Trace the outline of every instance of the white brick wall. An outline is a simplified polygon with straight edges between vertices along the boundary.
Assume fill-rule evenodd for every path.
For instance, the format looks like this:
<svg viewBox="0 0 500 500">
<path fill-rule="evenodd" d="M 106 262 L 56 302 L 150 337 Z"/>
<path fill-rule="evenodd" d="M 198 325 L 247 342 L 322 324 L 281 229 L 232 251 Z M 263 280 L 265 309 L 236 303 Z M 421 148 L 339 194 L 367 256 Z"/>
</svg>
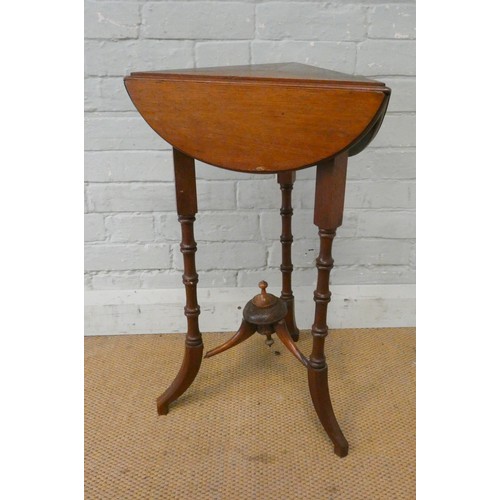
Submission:
<svg viewBox="0 0 500 500">
<path fill-rule="evenodd" d="M 129 71 L 291 61 L 379 78 L 394 89 L 388 113 L 378 137 L 369 148 L 350 161 L 344 223 L 334 244 L 335 269 L 331 280 L 339 284 L 414 284 L 415 218 L 415 2 L 347 1 L 326 2 L 314 1 L 221 0 L 203 1 L 123 1 L 85 1 L 86 54 L 85 103 L 86 117 L 85 138 L 86 152 L 85 193 L 86 287 L 95 290 L 182 288 L 180 272 L 182 261 L 178 246 L 180 230 L 175 209 L 171 148 L 152 131 L 133 108 L 121 80 Z M 214 168 L 197 162 L 199 213 L 194 232 L 199 243 L 197 257 L 201 287 L 253 287 L 264 276 L 279 289 L 280 236 L 280 192 L 274 176 L 247 175 Z M 314 168 L 298 172 L 294 195 L 294 284 L 312 286 L 315 278 L 314 261 L 318 246 L 316 229 L 312 224 Z"/>
<path fill-rule="evenodd" d="M 241 2 L 199 1 L 167 1 L 165 2 L 146 2 L 142 8 L 142 20 L 141 33 L 143 38 L 164 39 L 190 39 L 194 40 L 205 39 L 221 40 L 230 39 L 252 39 L 255 32 L 255 7 L 250 3 Z"/>
</svg>

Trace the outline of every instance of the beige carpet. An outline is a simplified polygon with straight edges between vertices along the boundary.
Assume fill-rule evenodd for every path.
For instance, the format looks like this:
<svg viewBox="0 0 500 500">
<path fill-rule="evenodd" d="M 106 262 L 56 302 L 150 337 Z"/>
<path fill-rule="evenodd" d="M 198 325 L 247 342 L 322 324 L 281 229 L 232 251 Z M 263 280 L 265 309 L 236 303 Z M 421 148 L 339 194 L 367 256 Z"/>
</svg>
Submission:
<svg viewBox="0 0 500 500">
<path fill-rule="evenodd" d="M 155 400 L 176 375 L 183 354 L 183 336 L 177 334 L 92 337 L 85 338 L 85 487 L 86 499 L 259 499 L 363 499 L 413 499 L 415 494 L 415 329 L 349 329 L 332 331 L 326 343 L 331 397 L 339 422 L 350 444 L 350 453 L 345 459 L 339 459 L 318 420 L 309 397 L 306 369 L 277 341 L 268 349 L 262 336 L 256 335 L 233 349 L 204 361 L 194 385 L 172 406 L 168 416 L 156 416 Z M 229 338 L 232 334 L 205 334 L 204 341 L 206 351 Z M 311 344 L 310 333 L 302 332 L 298 345 L 308 356 Z"/>
</svg>

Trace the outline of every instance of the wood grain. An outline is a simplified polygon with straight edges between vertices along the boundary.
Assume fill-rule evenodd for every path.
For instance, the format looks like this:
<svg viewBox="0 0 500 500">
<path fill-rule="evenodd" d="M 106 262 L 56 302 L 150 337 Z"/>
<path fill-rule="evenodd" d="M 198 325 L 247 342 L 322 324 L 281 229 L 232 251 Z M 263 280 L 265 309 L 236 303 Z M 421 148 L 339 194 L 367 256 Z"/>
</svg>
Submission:
<svg viewBox="0 0 500 500">
<path fill-rule="evenodd" d="M 315 73 L 308 79 L 277 77 L 271 82 L 270 78 L 214 76 L 193 75 L 187 77 L 185 72 L 152 73 L 135 73 L 124 79 L 126 88 L 135 106 L 149 125 L 164 139 L 185 154 L 213 165 L 237 171 L 270 173 L 307 167 L 331 157 L 357 143 L 372 130 L 384 112 L 390 91 L 383 84 L 335 78 L 329 80 L 313 78 Z M 276 75 L 279 71 L 274 70 L 271 74 Z"/>
<path fill-rule="evenodd" d="M 296 83 L 300 85 L 308 83 L 330 85 L 333 81 L 336 85 L 379 86 L 384 87 L 384 83 L 358 75 L 353 75 L 299 63 L 287 62 L 285 63 L 277 63 L 250 65 L 245 65 L 165 70 L 142 72 L 133 72 L 130 76 L 157 79 L 188 79 L 207 82 L 220 81 L 245 80 L 263 82 L 269 82 L 274 84 L 287 83 Z"/>
</svg>

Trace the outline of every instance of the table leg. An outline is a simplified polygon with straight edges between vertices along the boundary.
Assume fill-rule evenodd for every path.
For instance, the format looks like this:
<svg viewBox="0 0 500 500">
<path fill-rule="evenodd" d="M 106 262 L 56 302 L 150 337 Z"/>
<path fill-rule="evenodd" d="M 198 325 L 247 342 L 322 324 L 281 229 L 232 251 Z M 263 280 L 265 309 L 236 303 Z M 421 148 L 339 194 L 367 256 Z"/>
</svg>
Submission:
<svg viewBox="0 0 500 500">
<path fill-rule="evenodd" d="M 342 154 L 331 160 L 321 162 L 317 167 L 314 219 L 314 224 L 319 227 L 320 245 L 319 255 L 316 261 L 317 273 L 317 286 L 314 293 L 315 309 L 314 323 L 312 327 L 313 345 L 308 368 L 308 377 L 310 393 L 315 409 L 324 428 L 334 445 L 334 452 L 342 458 L 348 454 L 348 443 L 343 435 L 335 416 L 329 394 L 327 366 L 324 351 L 324 344 L 328 333 L 328 329 L 326 321 L 328 304 L 331 299 L 331 293 L 329 289 L 329 282 L 330 272 L 333 267 L 332 251 L 332 245 L 336 230 L 342 224 L 347 160 L 347 154 Z"/>
<path fill-rule="evenodd" d="M 157 400 L 158 414 L 167 414 L 169 404 L 179 398 L 189 387 L 194 380 L 200 368 L 203 352 L 203 344 L 198 322 L 200 310 L 197 300 L 197 289 L 198 277 L 195 264 L 195 254 L 197 247 L 194 237 L 193 225 L 197 211 L 197 197 L 194 159 L 174 149 L 174 165 L 176 192 L 177 210 L 182 233 L 180 248 L 183 255 L 184 270 L 183 279 L 186 295 L 186 305 L 184 309 L 187 320 L 187 329 L 184 358 L 180 369 L 176 377 L 170 386 Z"/>
<path fill-rule="evenodd" d="M 272 325 L 272 327 L 275 331 L 278 337 L 285 346 L 304 366 L 308 367 L 308 360 L 306 356 L 302 353 L 295 342 L 294 342 L 286 324 L 286 320 L 280 320 L 280 321 Z"/>
<path fill-rule="evenodd" d="M 244 320 L 243 320 L 237 332 L 227 341 L 221 345 L 211 350 L 206 353 L 205 358 L 208 358 L 225 351 L 239 344 L 245 340 L 249 338 L 257 331 L 256 326 Z"/>
<path fill-rule="evenodd" d="M 287 314 L 285 318 L 285 322 L 293 340 L 298 342 L 299 336 L 299 331 L 296 325 L 294 306 L 294 298 L 292 290 L 292 276 L 293 268 L 291 256 L 291 250 L 293 239 L 291 223 L 292 223 L 293 210 L 291 200 L 293 187 L 296 175 L 294 170 L 293 172 L 284 172 L 278 173 L 277 178 L 282 194 L 282 205 L 280 211 L 282 222 L 282 233 L 280 239 L 282 247 L 282 263 L 280 267 L 282 275 L 282 290 L 280 298 L 286 302 L 287 306 Z"/>
</svg>

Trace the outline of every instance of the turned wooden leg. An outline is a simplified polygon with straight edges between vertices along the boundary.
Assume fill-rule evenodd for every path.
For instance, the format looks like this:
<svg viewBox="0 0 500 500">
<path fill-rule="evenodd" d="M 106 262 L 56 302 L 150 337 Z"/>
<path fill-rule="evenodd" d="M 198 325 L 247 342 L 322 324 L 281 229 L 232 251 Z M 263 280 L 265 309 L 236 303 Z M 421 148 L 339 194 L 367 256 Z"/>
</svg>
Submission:
<svg viewBox="0 0 500 500">
<path fill-rule="evenodd" d="M 193 225 L 197 211 L 197 201 L 194 159 L 174 149 L 174 167 L 176 190 L 177 209 L 181 226 L 182 236 L 180 247 L 183 256 L 184 270 L 183 279 L 186 295 L 186 305 L 184 309 L 187 320 L 187 329 L 184 358 L 179 372 L 170 386 L 157 400 L 157 409 L 159 414 L 167 414 L 169 404 L 181 396 L 188 388 L 195 378 L 199 370 L 203 355 L 203 344 L 198 322 L 200 311 L 197 301 L 197 289 L 198 277 L 195 264 L 195 254 L 197 247 L 194 237 Z"/>
<path fill-rule="evenodd" d="M 299 336 L 299 331 L 296 325 L 294 307 L 294 298 L 292 290 L 292 276 L 293 268 L 291 256 L 291 248 L 293 240 L 292 230 L 291 226 L 293 211 L 291 199 L 294 181 L 296 176 L 295 171 L 291 172 L 284 172 L 278 173 L 277 178 L 282 194 L 282 204 L 280 212 L 282 223 L 282 233 L 280 239 L 282 247 L 282 263 L 280 267 L 282 275 L 282 290 L 280 298 L 286 302 L 287 306 L 287 314 L 285 318 L 288 330 L 293 340 L 298 342 Z"/>
<path fill-rule="evenodd" d="M 334 413 L 329 393 L 327 365 L 324 353 L 324 344 L 328 333 L 327 320 L 327 308 L 331 298 L 329 287 L 330 272 L 333 267 L 332 250 L 332 245 L 336 230 L 341 225 L 343 212 L 347 155 L 343 154 L 332 159 L 318 164 L 317 169 L 314 220 L 315 225 L 319 227 L 320 245 L 319 255 L 316 261 L 317 273 L 317 286 L 314 293 L 315 309 L 314 323 L 312 327 L 313 345 L 308 368 L 308 378 L 311 397 L 321 423 L 334 445 L 334 452 L 341 457 L 347 456 L 348 451 L 348 443 L 342 433 Z"/>
</svg>

